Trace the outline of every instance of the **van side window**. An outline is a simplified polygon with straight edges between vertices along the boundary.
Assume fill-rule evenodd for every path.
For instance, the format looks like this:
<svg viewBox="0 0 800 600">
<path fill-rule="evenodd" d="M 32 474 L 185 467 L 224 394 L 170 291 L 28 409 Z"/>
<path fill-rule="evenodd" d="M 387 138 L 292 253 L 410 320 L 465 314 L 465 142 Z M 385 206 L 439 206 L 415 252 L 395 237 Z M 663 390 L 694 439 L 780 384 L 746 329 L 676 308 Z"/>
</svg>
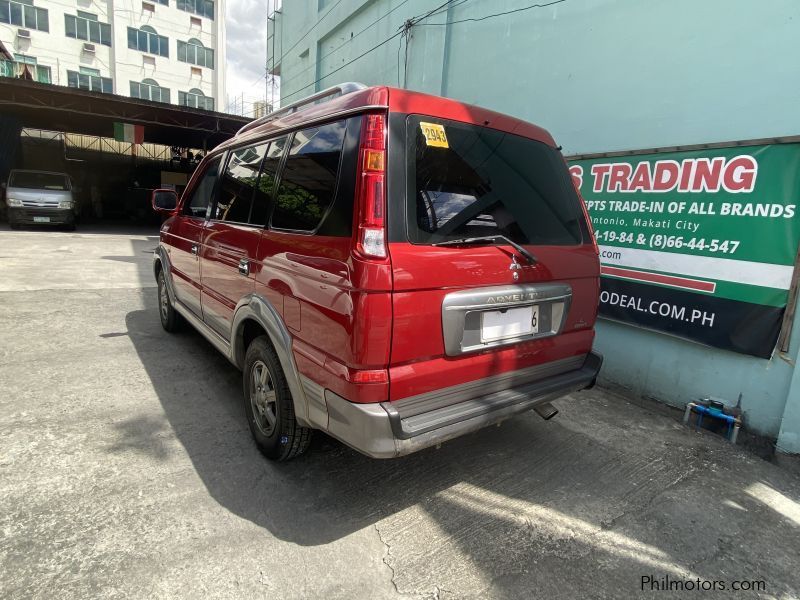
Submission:
<svg viewBox="0 0 800 600">
<path fill-rule="evenodd" d="M 260 145 L 237 149 L 230 152 L 228 162 L 221 183 L 219 195 L 212 214 L 212 218 L 222 221 L 241 223 L 248 223 L 254 191 L 258 180 L 261 163 L 269 145 L 265 143 Z"/>
<path fill-rule="evenodd" d="M 251 212 L 250 223 L 262 226 L 266 225 L 271 207 L 277 170 L 288 140 L 288 135 L 271 142 L 265 156 L 253 199 L 253 207 Z"/>
<path fill-rule="evenodd" d="M 290 150 L 280 177 L 280 182 L 271 223 L 272 228 L 305 231 L 313 231 L 318 227 L 333 199 L 336 187 L 339 164 L 346 127 L 346 122 L 338 122 L 299 131 L 294 134 Z"/>
<path fill-rule="evenodd" d="M 206 217 L 208 208 L 211 203 L 217 181 L 220 162 L 220 157 L 216 157 L 209 162 L 201 180 L 195 188 L 190 199 L 185 204 L 183 212 L 190 216 L 202 218 Z"/>
</svg>

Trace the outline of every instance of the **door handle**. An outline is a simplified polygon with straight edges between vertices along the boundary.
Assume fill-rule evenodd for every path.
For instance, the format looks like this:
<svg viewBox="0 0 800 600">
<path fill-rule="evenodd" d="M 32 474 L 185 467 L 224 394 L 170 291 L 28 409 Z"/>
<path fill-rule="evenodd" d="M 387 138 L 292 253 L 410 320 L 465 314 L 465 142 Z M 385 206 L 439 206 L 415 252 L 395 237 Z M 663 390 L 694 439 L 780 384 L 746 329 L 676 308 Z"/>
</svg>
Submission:
<svg viewBox="0 0 800 600">
<path fill-rule="evenodd" d="M 199 246 L 196 244 L 192 244 L 191 247 L 191 253 L 196 256 L 198 255 Z"/>
<path fill-rule="evenodd" d="M 238 270 L 240 274 L 247 276 L 249 275 L 250 268 L 249 259 L 244 258 L 239 261 Z"/>
</svg>

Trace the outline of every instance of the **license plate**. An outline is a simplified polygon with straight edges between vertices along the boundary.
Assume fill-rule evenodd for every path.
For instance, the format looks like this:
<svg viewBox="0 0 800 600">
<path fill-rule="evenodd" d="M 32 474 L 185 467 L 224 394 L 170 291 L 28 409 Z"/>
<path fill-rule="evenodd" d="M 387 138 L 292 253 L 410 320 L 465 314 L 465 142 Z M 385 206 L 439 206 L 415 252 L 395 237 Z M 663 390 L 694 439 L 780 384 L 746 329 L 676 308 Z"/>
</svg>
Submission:
<svg viewBox="0 0 800 600">
<path fill-rule="evenodd" d="M 35 223 L 49 223 L 50 221 L 50 217 L 36 216 L 32 218 Z"/>
<path fill-rule="evenodd" d="M 511 308 L 504 311 L 489 311 L 481 313 L 481 342 L 487 342 L 518 337 L 538 333 L 539 311 L 539 305 Z"/>
</svg>

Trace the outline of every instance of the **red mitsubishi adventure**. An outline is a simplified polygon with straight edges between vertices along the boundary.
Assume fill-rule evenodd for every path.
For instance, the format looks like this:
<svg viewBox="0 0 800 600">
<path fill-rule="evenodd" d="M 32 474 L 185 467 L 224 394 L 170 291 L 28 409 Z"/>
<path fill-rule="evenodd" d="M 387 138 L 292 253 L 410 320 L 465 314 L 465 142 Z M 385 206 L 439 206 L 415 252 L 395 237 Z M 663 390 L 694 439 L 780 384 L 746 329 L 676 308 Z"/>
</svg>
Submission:
<svg viewBox="0 0 800 600">
<path fill-rule="evenodd" d="M 244 408 L 254 439 L 267 458 L 289 459 L 305 451 L 315 428 L 372 457 L 398 457 L 493 424 L 531 408 L 547 419 L 556 412 L 548 401 L 593 385 L 603 358 L 592 350 L 599 291 L 599 260 L 591 226 L 558 147 L 546 131 L 524 121 L 456 101 L 394 88 L 342 84 L 252 122 L 204 158 L 179 202 L 169 189 L 153 192 L 153 208 L 168 213 L 154 258 L 162 326 L 169 332 L 185 319 L 243 371 Z"/>
</svg>

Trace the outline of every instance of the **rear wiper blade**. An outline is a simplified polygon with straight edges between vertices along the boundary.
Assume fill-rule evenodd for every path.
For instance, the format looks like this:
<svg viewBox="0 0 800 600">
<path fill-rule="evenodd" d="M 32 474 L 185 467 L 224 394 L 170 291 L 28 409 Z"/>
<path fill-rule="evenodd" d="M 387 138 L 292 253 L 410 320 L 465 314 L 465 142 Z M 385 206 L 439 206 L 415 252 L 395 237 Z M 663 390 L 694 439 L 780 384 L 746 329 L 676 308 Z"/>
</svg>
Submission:
<svg viewBox="0 0 800 600">
<path fill-rule="evenodd" d="M 484 242 L 503 241 L 514 248 L 518 252 L 527 259 L 530 264 L 534 264 L 539 261 L 534 255 L 519 244 L 510 239 L 506 236 L 501 234 L 486 236 L 460 238 L 436 242 L 431 245 L 436 246 L 450 246 L 472 244 L 476 244 Z"/>
</svg>

